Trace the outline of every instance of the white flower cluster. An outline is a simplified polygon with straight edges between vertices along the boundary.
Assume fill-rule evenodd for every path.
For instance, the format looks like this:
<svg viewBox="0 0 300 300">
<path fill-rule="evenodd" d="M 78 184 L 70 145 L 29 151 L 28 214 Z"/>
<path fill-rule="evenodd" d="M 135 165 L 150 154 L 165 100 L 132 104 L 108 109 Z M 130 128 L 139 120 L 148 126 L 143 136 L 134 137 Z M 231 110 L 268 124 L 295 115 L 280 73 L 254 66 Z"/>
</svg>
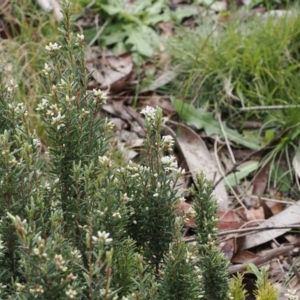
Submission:
<svg viewBox="0 0 300 300">
<path fill-rule="evenodd" d="M 167 171 L 170 170 L 170 171 L 177 170 L 178 166 L 178 164 L 175 157 L 173 156 L 165 156 L 161 158 L 161 161 L 163 165 Z"/>
<path fill-rule="evenodd" d="M 99 156 L 98 159 L 99 162 L 102 167 L 104 168 L 112 166 L 112 162 L 108 157 L 104 155 L 105 156 Z"/>
<path fill-rule="evenodd" d="M 6 85 L 5 87 L 8 93 L 13 93 L 11 92 L 15 91 L 18 86 L 19 85 L 15 85 L 13 80 L 11 78 L 9 85 Z"/>
<path fill-rule="evenodd" d="M 70 104 L 77 98 L 75 96 L 69 97 L 67 94 L 66 96 L 66 101 L 69 105 Z"/>
<path fill-rule="evenodd" d="M 73 299 L 76 297 L 77 293 L 77 291 L 72 289 L 71 287 L 68 287 L 68 291 L 67 289 L 66 294 L 68 297 L 68 298 Z"/>
<path fill-rule="evenodd" d="M 41 144 L 41 142 L 39 138 L 34 138 L 33 141 L 33 145 L 37 148 L 39 148 Z"/>
<path fill-rule="evenodd" d="M 299 300 L 299 298 L 296 293 L 296 290 L 292 290 L 288 289 L 286 295 L 285 293 L 286 298 L 287 296 L 289 300 Z"/>
<path fill-rule="evenodd" d="M 155 119 L 156 111 L 156 109 L 150 106 L 146 106 L 146 108 L 145 108 L 141 111 L 141 115 L 142 114 L 147 118 L 145 119 L 153 120 Z"/>
<path fill-rule="evenodd" d="M 162 143 L 162 147 L 164 150 L 168 150 L 171 151 L 174 145 L 174 140 L 172 136 L 168 135 L 164 136 L 163 136 L 161 141 Z"/>
<path fill-rule="evenodd" d="M 51 117 L 51 124 L 57 126 L 57 130 L 58 130 L 66 125 L 63 122 L 63 120 L 65 117 L 66 116 L 61 114 L 62 108 L 58 108 L 57 104 L 52 104 L 46 112 L 46 115 Z M 41 100 L 43 101 L 39 104 L 37 109 L 35 110 L 45 110 L 49 105 L 48 100 L 44 99 Z"/>
<path fill-rule="evenodd" d="M 17 115 L 23 115 L 23 113 L 26 117 L 28 115 L 25 105 L 22 103 L 16 103 L 14 104 L 8 104 L 9 109 L 10 109 Z"/>
<path fill-rule="evenodd" d="M 81 34 L 77 33 L 76 42 L 76 44 L 81 44 L 84 42 L 84 38 L 85 39 L 83 34 Z"/>
<path fill-rule="evenodd" d="M 30 289 L 29 291 L 33 296 L 34 294 L 36 299 L 39 294 L 43 294 L 44 292 L 44 290 L 42 286 L 40 285 L 36 285 L 34 289 Z"/>
<path fill-rule="evenodd" d="M 179 176 L 184 174 L 185 172 L 185 170 L 181 168 L 178 168 L 178 164 L 175 157 L 173 156 L 165 156 L 161 158 L 161 160 L 162 164 L 167 172 L 174 172 Z"/>
<path fill-rule="evenodd" d="M 3 248 L 4 250 L 3 242 L 0 238 L 0 252 Z M 0 237 L 1 239 L 1 235 Z"/>
<path fill-rule="evenodd" d="M 72 257 L 76 260 L 77 260 L 79 259 L 83 256 L 81 255 L 79 250 L 76 249 L 71 252 Z"/>
<path fill-rule="evenodd" d="M 15 284 L 17 292 L 19 292 L 23 291 L 26 287 L 27 286 L 20 283 L 16 282 L 18 283 Z"/>
<path fill-rule="evenodd" d="M 42 111 L 46 109 L 49 105 L 49 101 L 47 99 L 43 98 L 41 102 L 40 104 L 39 102 L 37 109 L 36 107 L 36 111 Z"/>
<path fill-rule="evenodd" d="M 101 241 L 105 244 L 107 244 L 111 243 L 113 239 L 108 237 L 110 234 L 105 232 L 105 231 L 102 232 L 100 231 L 97 232 L 97 238 L 96 236 L 92 236 L 92 240 L 95 242 Z"/>
<path fill-rule="evenodd" d="M 63 255 L 58 254 L 60 255 L 56 254 L 54 258 L 56 266 L 59 272 L 60 271 L 64 272 L 68 269 L 67 268 L 65 265 L 64 267 L 65 261 L 62 256 Z"/>
<path fill-rule="evenodd" d="M 56 43 L 51 43 L 50 41 L 49 46 L 48 44 L 45 48 L 46 51 L 50 53 L 54 53 L 60 50 L 61 49 L 61 45 L 60 45 Z"/>
<path fill-rule="evenodd" d="M 61 112 L 58 112 L 57 116 L 55 118 L 53 115 L 51 123 L 53 125 L 57 125 L 57 130 L 58 130 L 66 125 L 63 122 L 62 124 L 62 120 L 66 117 L 63 115 L 61 115 Z"/>
<path fill-rule="evenodd" d="M 46 64 L 45 62 L 44 67 L 43 71 L 42 71 L 45 76 L 49 76 L 49 74 L 51 71 L 51 69 L 47 63 Z"/>
<path fill-rule="evenodd" d="M 97 101 L 99 101 L 101 105 L 106 103 L 108 98 L 107 93 L 108 92 L 105 92 L 99 89 L 98 90 L 94 89 L 93 90 L 93 94 Z"/>
</svg>

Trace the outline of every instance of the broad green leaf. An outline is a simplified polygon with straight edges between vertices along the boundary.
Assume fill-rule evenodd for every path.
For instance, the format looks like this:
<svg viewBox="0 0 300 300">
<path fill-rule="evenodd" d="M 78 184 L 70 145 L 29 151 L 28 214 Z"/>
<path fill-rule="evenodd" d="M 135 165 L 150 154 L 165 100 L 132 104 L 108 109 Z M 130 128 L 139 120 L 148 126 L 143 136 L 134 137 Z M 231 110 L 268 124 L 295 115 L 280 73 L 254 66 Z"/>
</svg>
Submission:
<svg viewBox="0 0 300 300">
<path fill-rule="evenodd" d="M 148 12 L 149 6 L 150 8 L 152 4 L 152 0 L 145 0 L 141 1 L 136 1 L 132 8 L 132 12 L 130 13 L 135 14 L 139 14 L 145 11 L 146 9 Z"/>
<path fill-rule="evenodd" d="M 265 142 L 267 143 L 271 142 L 274 138 L 274 130 L 267 130 L 265 133 Z"/>
<path fill-rule="evenodd" d="M 180 100 L 173 99 L 173 104 L 181 119 L 183 119 L 189 125 L 195 126 L 198 129 L 204 129 L 207 135 L 210 136 L 214 134 L 221 135 L 219 136 L 224 137 L 222 130 L 219 123 L 213 118 L 213 114 L 204 110 L 199 108 L 197 109 L 192 105 L 184 102 Z M 259 144 L 252 141 L 247 140 L 244 136 L 240 134 L 235 130 L 227 128 L 226 124 L 223 121 L 223 127 L 226 133 L 227 138 L 231 141 L 235 142 L 237 144 L 242 145 L 248 148 L 255 150 L 260 149 Z"/>
<path fill-rule="evenodd" d="M 169 9 L 167 5 L 163 2 L 165 1 L 158 1 L 147 8 L 147 14 L 150 15 L 155 16 L 153 15 L 163 14 Z"/>
<path fill-rule="evenodd" d="M 126 44 L 134 45 L 133 46 L 133 50 L 134 50 L 145 56 L 149 57 L 153 56 L 154 50 L 159 44 L 159 37 L 154 30 L 147 26 L 143 26 L 136 28 L 131 27 L 133 26 L 127 26 L 127 28 L 131 30 L 129 31 L 128 29 L 129 36 L 127 40 L 126 39 Z"/>
<path fill-rule="evenodd" d="M 249 263 L 247 267 L 248 271 L 250 267 L 250 269 L 251 269 L 258 279 L 259 280 L 263 279 L 262 278 L 262 274 L 258 269 L 253 263 Z"/>
<path fill-rule="evenodd" d="M 153 15 L 147 17 L 145 21 L 145 24 L 148 25 L 155 25 L 161 22 L 167 22 L 171 20 L 171 18 L 170 14 L 164 13 L 163 14 Z"/>
<path fill-rule="evenodd" d="M 101 7 L 108 15 L 113 16 L 119 14 L 121 11 L 122 13 L 123 7 L 119 6 L 108 5 L 102 4 L 101 4 Z"/>
<path fill-rule="evenodd" d="M 172 15 L 176 20 L 176 21 L 180 22 L 185 18 L 193 16 L 198 14 L 198 11 L 196 7 L 192 6 L 191 7 L 177 8 L 173 13 L 172 11 Z"/>
<path fill-rule="evenodd" d="M 248 161 L 250 162 L 246 162 L 238 167 L 237 166 L 236 172 L 234 172 L 228 175 L 224 181 L 225 186 L 229 187 L 233 187 L 237 186 L 240 182 L 240 180 L 245 178 L 252 172 L 258 169 L 259 162 L 255 161 Z"/>
<path fill-rule="evenodd" d="M 139 17 L 132 14 L 126 11 L 122 11 L 119 13 L 119 17 L 122 18 L 124 18 L 126 22 L 130 22 L 135 23 L 139 25 L 142 25 L 142 21 Z"/>
</svg>

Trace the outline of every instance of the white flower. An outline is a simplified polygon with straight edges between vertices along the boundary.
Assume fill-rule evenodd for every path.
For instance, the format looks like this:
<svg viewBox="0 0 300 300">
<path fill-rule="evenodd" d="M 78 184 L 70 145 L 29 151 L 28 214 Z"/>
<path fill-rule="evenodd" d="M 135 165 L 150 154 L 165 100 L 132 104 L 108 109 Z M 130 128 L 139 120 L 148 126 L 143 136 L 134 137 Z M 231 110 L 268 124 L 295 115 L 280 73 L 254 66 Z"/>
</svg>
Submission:
<svg viewBox="0 0 300 300">
<path fill-rule="evenodd" d="M 4 241 L 0 240 L 0 250 L 4 249 L 3 242 Z"/>
<path fill-rule="evenodd" d="M 33 251 L 33 253 L 37 256 L 41 255 L 40 254 L 40 252 L 38 248 L 34 248 Z"/>
<path fill-rule="evenodd" d="M 83 34 L 79 34 L 78 32 L 77 37 L 77 42 L 79 43 L 83 43 L 84 41 L 84 35 Z"/>
<path fill-rule="evenodd" d="M 70 98 L 67 94 L 66 97 L 66 102 L 69 103 L 70 103 L 76 99 L 75 96 L 73 96 Z"/>
<path fill-rule="evenodd" d="M 51 71 L 51 69 L 47 63 L 45 63 L 44 66 L 44 70 L 47 72 Z"/>
<path fill-rule="evenodd" d="M 115 212 L 114 214 L 113 212 L 113 217 L 116 217 L 121 218 L 121 214 L 119 212 Z"/>
<path fill-rule="evenodd" d="M 26 286 L 21 284 L 17 282 L 15 285 L 17 290 L 17 292 L 23 291 L 26 287 Z"/>
<path fill-rule="evenodd" d="M 107 92 L 105 92 L 99 89 L 98 90 L 94 89 L 93 88 L 93 93 L 94 97 L 100 99 L 101 101 L 102 99 L 101 104 L 105 104 L 108 98 L 107 96 Z"/>
<path fill-rule="evenodd" d="M 98 159 L 99 163 L 104 167 L 112 165 L 111 164 L 111 160 L 106 156 L 99 156 Z"/>
<path fill-rule="evenodd" d="M 186 171 L 184 170 L 186 169 L 182 169 L 181 167 L 176 170 L 177 175 L 184 175 Z"/>
<path fill-rule="evenodd" d="M 113 239 L 112 238 L 108 238 L 110 234 L 105 232 L 105 231 L 102 232 L 100 231 L 97 232 L 98 237 L 92 236 L 93 241 L 96 242 L 99 240 L 103 242 L 104 244 L 108 244 L 112 242 Z"/>
<path fill-rule="evenodd" d="M 45 63 L 44 66 L 43 72 L 45 76 L 48 76 L 49 74 L 50 71 L 51 73 L 51 69 L 47 63 Z"/>
<path fill-rule="evenodd" d="M 165 166 L 167 171 L 172 171 L 177 170 L 178 166 L 176 159 L 174 156 L 165 156 L 161 158 L 161 161 L 164 166 Z"/>
<path fill-rule="evenodd" d="M 166 149 L 170 149 L 171 150 L 174 144 L 174 140 L 172 136 L 168 135 L 167 136 L 163 136 L 162 139 L 162 147 Z"/>
<path fill-rule="evenodd" d="M 71 299 L 74 299 L 77 294 L 77 292 L 76 291 L 71 289 L 70 287 L 69 290 L 66 291 L 66 295 Z"/>
<path fill-rule="evenodd" d="M 45 48 L 46 51 L 51 52 L 55 52 L 60 50 L 61 48 L 61 46 L 59 44 L 55 43 L 54 44 L 50 42 L 49 45 L 48 44 Z"/>
<path fill-rule="evenodd" d="M 39 103 L 37 108 L 36 110 L 38 111 L 43 110 L 48 107 L 49 103 L 49 101 L 47 99 L 43 98 L 41 102 L 42 103 Z"/>
<path fill-rule="evenodd" d="M 141 114 L 145 115 L 146 118 L 150 119 L 150 120 L 155 118 L 156 110 L 156 109 L 150 106 L 146 106 L 146 108 L 144 108 L 141 112 Z"/>
<path fill-rule="evenodd" d="M 57 130 L 58 130 L 66 125 L 64 124 L 60 124 L 57 126 Z"/>
<path fill-rule="evenodd" d="M 290 299 L 288 300 L 297 300 L 299 299 L 297 295 L 296 294 L 296 290 L 292 290 L 288 289 L 287 293 L 284 295 L 286 296 Z"/>
<path fill-rule="evenodd" d="M 34 138 L 33 141 L 34 146 L 36 147 L 40 147 L 41 143 L 39 139 L 38 138 Z"/>
<path fill-rule="evenodd" d="M 54 124 L 59 122 L 65 117 L 63 116 L 62 116 L 60 112 L 59 112 L 56 117 L 52 117 L 52 121 L 51 124 Z"/>
</svg>

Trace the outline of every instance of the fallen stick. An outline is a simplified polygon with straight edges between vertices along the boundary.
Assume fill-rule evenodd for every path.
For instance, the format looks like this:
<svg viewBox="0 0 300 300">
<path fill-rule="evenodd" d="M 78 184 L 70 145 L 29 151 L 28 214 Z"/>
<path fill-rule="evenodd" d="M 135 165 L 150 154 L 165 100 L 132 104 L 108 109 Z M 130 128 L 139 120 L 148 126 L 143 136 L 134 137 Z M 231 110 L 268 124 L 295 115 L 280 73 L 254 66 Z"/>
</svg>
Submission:
<svg viewBox="0 0 300 300">
<path fill-rule="evenodd" d="M 267 254 L 261 257 L 258 257 L 250 260 L 245 263 L 241 264 L 235 265 L 230 266 L 228 269 L 229 274 L 233 274 L 238 272 L 242 272 L 246 270 L 249 264 L 252 263 L 257 266 L 259 266 L 274 258 L 284 254 L 294 249 L 294 245 L 287 245 L 289 246 L 285 246 L 278 248 L 270 250 L 269 250 Z"/>
</svg>

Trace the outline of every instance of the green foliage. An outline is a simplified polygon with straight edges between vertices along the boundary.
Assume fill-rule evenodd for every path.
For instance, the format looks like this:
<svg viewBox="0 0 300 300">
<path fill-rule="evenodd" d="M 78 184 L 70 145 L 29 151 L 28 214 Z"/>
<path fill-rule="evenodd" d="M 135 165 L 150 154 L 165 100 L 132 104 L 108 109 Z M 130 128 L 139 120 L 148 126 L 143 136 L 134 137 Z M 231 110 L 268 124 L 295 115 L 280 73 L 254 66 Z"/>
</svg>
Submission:
<svg viewBox="0 0 300 300">
<path fill-rule="evenodd" d="M 267 270 L 262 268 L 260 272 L 257 267 L 254 264 L 250 263 L 249 265 L 249 269 L 251 269 L 256 276 L 257 278 L 256 285 L 257 289 L 254 293 L 256 300 L 276 300 L 278 297 L 278 293 L 275 288 L 270 282 L 268 278 L 268 274 Z"/>
<path fill-rule="evenodd" d="M 101 46 L 110 46 L 117 50 L 124 51 L 130 50 L 143 57 L 152 57 L 163 41 L 159 35 L 156 27 L 159 22 L 168 22 L 172 20 L 179 22 L 185 17 L 190 16 L 196 13 L 195 10 L 187 9 L 181 9 L 174 11 L 171 10 L 166 0 L 151 0 L 135 1 L 131 3 L 127 3 L 121 0 L 105 1 L 99 1 L 95 4 L 95 8 L 99 10 L 100 14 L 106 22 L 101 29 L 104 32 L 100 35 L 99 40 Z M 96 34 L 97 30 L 92 29 L 84 33 L 88 36 L 88 39 L 92 39 Z M 89 4 L 89 2 L 81 1 L 85 4 Z"/>
<path fill-rule="evenodd" d="M 41 141 L 31 127 L 26 107 L 17 101 L 17 86 L 12 82 L 6 85 L 4 68 L 1 68 L 0 99 L 0 148 L 0 200 L 0 222 L 1 298 L 10 299 L 114 299 L 121 297 L 128 299 L 159 299 L 162 269 L 166 267 L 165 260 L 175 236 L 175 223 L 174 206 L 178 201 L 175 186 L 181 172 L 173 156 L 163 156 L 172 150 L 174 140 L 169 136 L 161 137 L 162 121 L 162 109 L 147 108 L 143 110 L 147 132 L 146 139 L 147 149 L 143 164 L 128 164 L 123 168 L 118 166 L 109 152 L 109 141 L 112 125 L 107 119 L 96 116 L 107 95 L 101 90 L 86 91 L 90 75 L 86 71 L 84 56 L 84 36 L 79 33 L 76 37 L 72 32 L 72 4 L 66 0 L 63 4 L 64 21 L 60 30 L 62 37 L 57 43 L 51 43 L 44 48 L 50 57 L 42 71 L 46 93 L 37 106 L 47 137 L 48 150 L 40 154 Z M 196 292 L 187 285 L 184 290 L 186 296 Z"/>
<path fill-rule="evenodd" d="M 177 233 L 175 241 L 172 244 L 166 257 L 166 261 L 161 282 L 160 295 L 159 293 L 160 299 L 172 300 L 199 299 L 201 292 L 200 284 L 202 278 L 200 269 L 196 266 L 195 259 L 197 256 L 197 252 L 193 247 L 187 248 L 182 240 L 180 228 L 180 220 L 176 222 L 177 228 Z"/>
<path fill-rule="evenodd" d="M 197 183 L 191 190 L 191 192 L 194 197 L 194 207 L 196 214 L 194 219 L 196 227 L 196 239 L 198 244 L 199 258 L 198 266 L 201 271 L 202 277 L 203 299 L 210 300 L 222 300 L 229 299 L 229 283 L 227 269 L 228 263 L 222 252 L 218 247 L 217 234 L 217 229 L 218 219 L 216 218 L 218 205 L 217 202 L 212 200 L 212 183 L 206 180 L 201 173 L 197 178 Z"/>
<path fill-rule="evenodd" d="M 243 274 L 242 276 L 239 272 L 236 277 L 235 275 L 231 280 L 230 283 L 230 293 L 234 300 L 245 300 L 248 295 L 246 290 L 244 289 L 243 280 Z"/>
<path fill-rule="evenodd" d="M 119 187 L 127 198 L 130 215 L 130 222 L 127 227 L 128 232 L 131 237 L 136 240 L 137 246 L 141 251 L 147 261 L 150 261 L 158 273 L 160 263 L 163 259 L 164 255 L 168 250 L 169 246 L 173 239 L 174 233 L 174 222 L 175 218 L 174 211 L 174 206 L 177 202 L 175 186 L 181 172 L 176 168 L 174 159 L 170 156 L 170 161 L 164 163 L 163 158 L 163 153 L 169 146 L 167 142 L 161 138 L 160 133 L 162 129 L 162 111 L 159 107 L 156 111 L 149 108 L 148 112 L 145 109 L 147 135 L 145 141 L 145 147 L 146 151 L 145 156 L 144 166 L 136 166 L 131 164 L 126 168 L 119 169 Z M 175 172 L 175 178 L 171 173 Z"/>
<path fill-rule="evenodd" d="M 256 300 L 276 300 L 278 297 L 278 293 L 275 288 L 270 282 L 268 279 L 268 274 L 267 270 L 263 269 L 259 273 L 259 275 L 256 282 L 257 290 L 254 294 L 255 294 Z M 257 271 L 257 268 L 253 265 L 252 264 L 252 268 L 255 267 Z"/>
<path fill-rule="evenodd" d="M 50 56 L 42 72 L 46 92 L 36 107 L 47 134 L 48 149 L 41 154 L 41 143 L 35 131 L 31 129 L 31 125 L 25 105 L 17 101 L 17 86 L 12 82 L 6 84 L 4 68 L 0 68 L 0 218 L 0 261 L 1 265 L 0 280 L 0 299 L 96 299 L 131 299 L 159 300 L 164 299 L 195 299 L 201 297 L 208 299 L 227 299 L 228 279 L 225 270 L 227 265 L 216 246 L 216 204 L 211 201 L 211 187 L 200 175 L 197 187 L 199 191 L 193 190 L 197 205 L 208 212 L 202 215 L 197 207 L 198 245 L 190 246 L 182 242 L 180 221 L 175 218 L 174 209 L 179 200 L 175 190 L 176 182 L 184 171 L 177 166 L 176 157 L 164 154 L 173 152 L 174 140 L 169 136 L 160 136 L 163 124 L 162 110 L 148 107 L 144 109 L 146 133 L 144 158 L 140 164 L 130 163 L 121 168 L 113 158 L 109 146 L 112 124 L 97 114 L 107 95 L 101 90 L 86 91 L 90 75 L 86 71 L 84 56 L 84 36 L 79 33 L 76 37 L 72 32 L 72 4 L 66 0 L 63 4 L 64 21 L 60 30 L 62 37 L 57 43 L 51 43 L 44 48 Z M 216 291 L 211 290 L 212 282 Z"/>
<path fill-rule="evenodd" d="M 224 137 L 225 133 L 228 139 L 238 144 L 242 145 L 251 149 L 257 150 L 259 147 L 258 143 L 247 139 L 236 131 L 227 127 L 225 123 L 219 124 L 214 118 L 212 112 L 207 112 L 203 109 L 199 108 L 196 109 L 192 104 L 185 103 L 182 101 L 174 99 L 173 102 L 176 109 L 181 119 L 185 121 L 189 125 L 195 126 L 198 129 L 204 129 L 207 135 L 210 136 L 216 134 L 220 136 Z"/>
<path fill-rule="evenodd" d="M 282 17 L 250 18 L 246 22 L 236 20 L 217 28 L 209 19 L 196 31 L 186 32 L 175 39 L 171 52 L 174 57 L 174 63 L 178 65 L 178 79 L 181 83 L 181 97 L 193 103 L 180 105 L 177 100 L 177 111 L 182 118 L 198 128 L 203 128 L 209 135 L 213 132 L 221 136 L 226 135 L 229 140 L 252 149 L 261 143 L 265 144 L 273 138 L 279 137 L 277 142 L 270 147 L 262 162 L 261 166 L 272 163 L 269 181 L 274 187 L 282 189 L 278 184 L 285 174 L 291 174 L 290 182 L 293 172 L 290 159 L 300 141 L 298 121 L 299 108 L 288 108 L 288 105 L 299 105 L 300 93 L 299 84 L 299 49 L 298 45 L 300 36 L 299 9 L 296 9 Z M 259 131 L 243 131 L 244 136 L 238 135 L 236 131 L 228 128 L 239 123 L 241 132 L 246 121 L 261 121 L 263 125 Z M 277 166 L 279 161 L 287 161 L 288 169 L 281 172 Z M 240 111 L 245 108 L 262 106 L 266 108 L 261 110 Z M 271 105 L 282 105 L 286 108 L 274 110 L 268 109 Z M 220 115 L 222 120 L 227 120 L 226 125 L 215 120 L 216 113 Z M 193 104 L 197 109 L 188 108 Z M 178 89 L 176 89 L 176 98 L 178 98 Z M 249 140 L 249 135 L 256 137 Z M 284 189 L 288 190 L 290 183 Z"/>
<path fill-rule="evenodd" d="M 207 21 L 199 31 L 186 32 L 175 40 L 172 52 L 174 56 L 174 62 L 180 65 L 180 81 L 184 83 L 183 90 L 200 106 L 206 105 L 211 108 L 216 108 L 225 115 L 234 112 L 240 107 L 281 104 L 297 104 L 300 92 L 298 84 L 299 76 L 297 72 L 299 65 L 299 53 L 298 49 L 299 33 L 299 26 L 298 9 L 295 12 L 284 17 L 269 18 L 265 21 L 255 18 L 244 23 L 238 21 L 234 21 L 227 24 L 224 30 L 219 29 L 213 30 L 213 24 Z"/>
</svg>

